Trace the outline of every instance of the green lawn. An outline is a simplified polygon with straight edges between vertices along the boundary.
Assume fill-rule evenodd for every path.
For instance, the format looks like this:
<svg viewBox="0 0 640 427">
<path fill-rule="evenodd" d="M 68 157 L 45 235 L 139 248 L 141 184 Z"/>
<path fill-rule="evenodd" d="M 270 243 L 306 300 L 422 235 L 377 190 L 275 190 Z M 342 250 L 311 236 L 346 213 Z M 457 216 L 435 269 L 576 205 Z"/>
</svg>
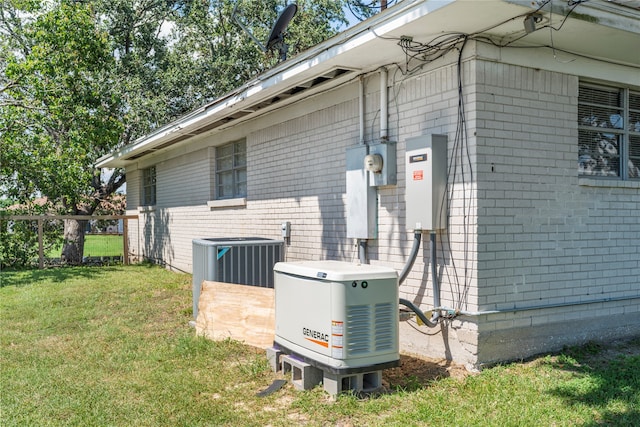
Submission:
<svg viewBox="0 0 640 427">
<path fill-rule="evenodd" d="M 88 257 L 113 256 L 121 256 L 123 253 L 123 235 L 85 235 L 84 256 Z"/>
<path fill-rule="evenodd" d="M 411 378 L 391 383 L 389 393 L 367 398 L 344 394 L 334 402 L 319 388 L 306 392 L 295 391 L 291 385 L 263 399 L 254 395 L 279 377 L 269 371 L 264 353 L 233 341 L 214 342 L 195 336 L 188 323 L 191 317 L 191 276 L 172 273 L 158 267 L 139 265 L 96 268 L 80 267 L 0 273 L 0 425 L 5 426 L 288 426 L 292 425 L 387 426 L 510 426 L 637 425 L 640 414 L 640 338 L 627 344 L 628 353 L 611 356 L 612 343 L 602 347 L 594 344 L 527 362 L 502 365 L 462 379 L 442 375 L 427 379 Z"/>
<path fill-rule="evenodd" d="M 108 235 L 92 234 L 85 236 L 84 253 L 85 257 L 123 256 L 123 235 Z M 62 244 L 51 250 L 46 254 L 46 257 L 51 258 L 59 258 L 62 250 Z"/>
</svg>

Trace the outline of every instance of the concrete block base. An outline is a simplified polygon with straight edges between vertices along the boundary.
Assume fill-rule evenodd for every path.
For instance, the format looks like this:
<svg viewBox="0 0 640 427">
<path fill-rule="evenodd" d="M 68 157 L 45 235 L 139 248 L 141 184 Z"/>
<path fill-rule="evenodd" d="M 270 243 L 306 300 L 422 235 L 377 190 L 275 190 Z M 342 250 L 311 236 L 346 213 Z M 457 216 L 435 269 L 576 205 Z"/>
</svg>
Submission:
<svg viewBox="0 0 640 427">
<path fill-rule="evenodd" d="M 299 390 L 310 390 L 323 381 L 323 371 L 314 367 L 307 363 L 294 358 L 289 355 L 282 355 L 280 358 L 283 375 L 291 371 L 291 379 L 295 388 Z"/>
<path fill-rule="evenodd" d="M 370 393 L 378 391 L 382 386 L 382 371 L 375 371 L 371 372 L 354 374 L 333 374 L 328 372 L 324 372 L 323 383 L 324 390 L 333 397 L 334 397 L 343 392 L 351 391 L 355 393 Z"/>
<path fill-rule="evenodd" d="M 297 390 L 309 390 L 322 383 L 325 391 L 334 398 L 338 395 L 344 392 L 365 393 L 372 393 L 380 390 L 382 386 L 382 370 L 361 373 L 349 374 L 335 374 L 315 367 L 290 355 L 284 353 L 279 349 L 271 347 L 266 349 L 267 358 L 270 366 L 273 371 L 291 375 L 291 381 Z"/>
<path fill-rule="evenodd" d="M 281 371 L 281 363 L 280 359 L 283 353 L 282 351 L 278 349 L 273 347 L 266 348 L 266 353 L 267 359 L 272 371 L 277 373 Z"/>
</svg>

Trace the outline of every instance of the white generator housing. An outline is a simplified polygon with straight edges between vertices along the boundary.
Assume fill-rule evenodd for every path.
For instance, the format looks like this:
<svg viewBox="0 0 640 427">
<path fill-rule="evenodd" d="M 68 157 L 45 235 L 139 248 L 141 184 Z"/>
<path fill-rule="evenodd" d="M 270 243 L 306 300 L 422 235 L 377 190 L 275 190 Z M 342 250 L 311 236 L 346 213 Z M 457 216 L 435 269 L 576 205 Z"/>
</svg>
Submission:
<svg viewBox="0 0 640 427">
<path fill-rule="evenodd" d="M 338 374 L 346 374 L 385 369 L 399 365 L 398 310 L 398 276 L 396 270 L 384 267 L 335 261 L 304 261 L 300 262 L 279 262 L 274 267 L 275 307 L 275 347 L 301 358 L 306 362 L 326 371 Z"/>
</svg>

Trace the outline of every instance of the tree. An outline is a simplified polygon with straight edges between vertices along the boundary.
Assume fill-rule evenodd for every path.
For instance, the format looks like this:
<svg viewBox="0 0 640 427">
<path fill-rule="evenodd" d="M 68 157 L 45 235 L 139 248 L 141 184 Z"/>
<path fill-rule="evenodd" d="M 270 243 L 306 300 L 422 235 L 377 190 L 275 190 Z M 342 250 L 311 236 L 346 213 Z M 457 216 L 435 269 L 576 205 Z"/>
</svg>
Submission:
<svg viewBox="0 0 640 427">
<path fill-rule="evenodd" d="M 104 198 L 115 191 L 123 181 L 117 176 L 105 183 L 100 182 L 100 174 L 91 167 L 91 163 L 103 152 L 114 147 L 122 128 L 119 118 L 120 103 L 110 89 L 114 81 L 109 71 L 113 65 L 114 59 L 110 52 L 108 35 L 98 27 L 91 6 L 64 3 L 26 22 L 18 18 L 18 11 L 3 9 L 2 20 L 4 37 L 1 49 L 3 63 L 0 105 L 2 109 L 0 120 L 2 161 L 1 174 L 10 196 L 21 202 L 26 202 L 37 194 L 45 196 L 53 208 L 61 212 L 75 214 L 90 214 Z M 71 262 L 81 261 L 84 238 L 83 223 L 66 220 L 64 233 L 65 241 L 63 256 Z"/>
<path fill-rule="evenodd" d="M 8 196 L 21 203 L 42 195 L 50 202 L 49 210 L 75 215 L 90 215 L 125 183 L 124 170 L 116 170 L 106 178 L 93 166 L 97 159 L 189 111 L 237 87 L 277 63 L 278 57 L 264 55 L 230 18 L 236 4 L 258 38 L 265 39 L 277 13 L 287 2 L 282 0 L 3 0 L 0 4 L 0 148 L 0 177 Z M 345 24 L 344 7 L 349 0 L 298 0 L 299 12 L 289 26 L 290 57 L 334 34 Z M 85 225 L 83 221 L 65 220 L 63 256 L 69 263 L 80 263 L 82 258 Z"/>
</svg>

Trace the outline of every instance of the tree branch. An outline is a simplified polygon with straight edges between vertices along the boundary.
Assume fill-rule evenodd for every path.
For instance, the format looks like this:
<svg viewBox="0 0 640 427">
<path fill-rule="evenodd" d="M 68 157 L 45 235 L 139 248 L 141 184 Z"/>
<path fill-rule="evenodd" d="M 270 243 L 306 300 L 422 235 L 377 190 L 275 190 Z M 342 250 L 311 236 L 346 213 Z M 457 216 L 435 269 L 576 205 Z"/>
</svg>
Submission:
<svg viewBox="0 0 640 427">
<path fill-rule="evenodd" d="M 2 27 L 9 36 L 20 46 L 22 53 L 25 57 L 30 54 L 31 50 L 26 40 L 23 36 L 22 19 L 17 16 L 15 9 L 11 9 L 5 8 L 5 3 L 3 0 L 0 4 L 0 22 L 2 23 Z"/>
<path fill-rule="evenodd" d="M 6 92 L 7 91 L 13 88 L 18 86 L 18 82 L 17 80 L 13 80 L 0 89 L 0 93 Z"/>
<path fill-rule="evenodd" d="M 0 107 L 15 107 L 22 108 L 27 110 L 44 112 L 46 110 L 40 107 L 31 106 L 16 100 L 8 100 L 6 101 L 0 101 Z"/>
</svg>

